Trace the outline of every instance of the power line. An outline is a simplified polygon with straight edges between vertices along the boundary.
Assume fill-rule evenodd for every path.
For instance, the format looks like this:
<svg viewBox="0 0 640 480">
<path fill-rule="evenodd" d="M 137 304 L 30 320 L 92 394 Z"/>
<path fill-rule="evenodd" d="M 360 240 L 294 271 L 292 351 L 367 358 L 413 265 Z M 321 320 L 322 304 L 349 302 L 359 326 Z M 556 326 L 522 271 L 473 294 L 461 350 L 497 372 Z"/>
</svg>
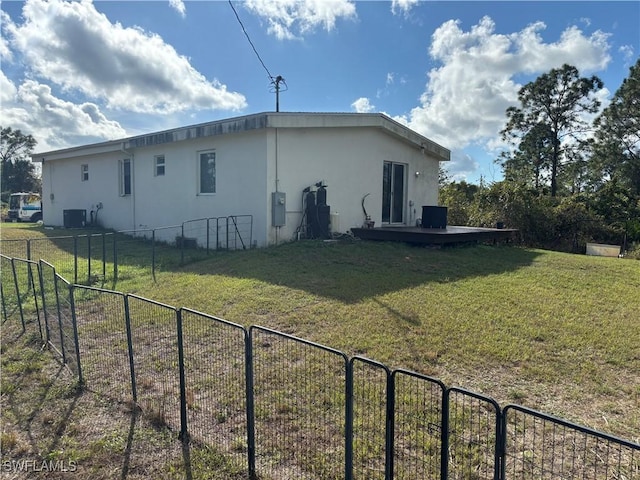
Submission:
<svg viewBox="0 0 640 480">
<path fill-rule="evenodd" d="M 276 112 L 279 112 L 279 95 L 281 91 L 286 91 L 288 87 L 285 80 L 282 76 L 273 77 L 260 56 L 257 50 L 243 24 L 239 17 L 238 13 L 230 0 L 228 2 L 232 9 L 238 22 L 240 25 L 244 33 L 256 56 L 260 62 L 262 66 L 267 73 L 276 94 Z"/>
<path fill-rule="evenodd" d="M 232 9 L 235 15 L 237 20 L 241 27 L 245 35 L 255 54 L 268 75 L 269 79 L 273 82 L 275 81 L 274 77 L 272 76 L 259 54 L 257 50 L 247 32 L 235 8 L 230 0 L 228 2 Z"/>
</svg>

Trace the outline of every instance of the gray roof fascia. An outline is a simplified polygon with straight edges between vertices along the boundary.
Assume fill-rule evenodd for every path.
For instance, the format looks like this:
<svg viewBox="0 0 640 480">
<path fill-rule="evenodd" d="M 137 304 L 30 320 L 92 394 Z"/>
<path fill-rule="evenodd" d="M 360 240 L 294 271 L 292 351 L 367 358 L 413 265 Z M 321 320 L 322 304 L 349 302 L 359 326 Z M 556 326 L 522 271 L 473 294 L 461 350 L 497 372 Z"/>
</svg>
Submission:
<svg viewBox="0 0 640 480">
<path fill-rule="evenodd" d="M 126 151 L 138 148 L 199 138 L 270 128 L 320 128 L 324 127 L 343 128 L 363 127 L 378 128 L 391 135 L 416 147 L 429 152 L 440 161 L 450 161 L 450 151 L 383 114 L 341 113 L 307 113 L 271 112 L 249 115 L 184 127 L 122 139 L 36 154 L 32 154 L 32 161 L 37 162 L 83 157 L 118 151 Z"/>
<path fill-rule="evenodd" d="M 31 156 L 33 163 L 44 163 L 45 161 L 49 161 L 67 159 L 77 157 L 83 157 L 102 154 L 121 150 L 123 144 L 122 140 L 116 140 L 112 141 L 104 142 L 94 144 L 79 146 L 58 150 L 32 154 Z"/>
</svg>

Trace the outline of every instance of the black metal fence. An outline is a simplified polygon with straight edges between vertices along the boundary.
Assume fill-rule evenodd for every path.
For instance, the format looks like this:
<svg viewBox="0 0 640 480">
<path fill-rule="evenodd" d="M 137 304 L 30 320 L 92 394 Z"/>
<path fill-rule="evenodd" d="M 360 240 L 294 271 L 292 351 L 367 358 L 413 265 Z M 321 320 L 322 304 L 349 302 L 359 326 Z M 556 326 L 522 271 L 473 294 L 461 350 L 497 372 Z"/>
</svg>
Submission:
<svg viewBox="0 0 640 480">
<path fill-rule="evenodd" d="M 16 240 L 2 240 L 2 253 L 11 258 L 18 258 L 37 261 L 44 258 L 55 259 L 55 266 L 58 273 L 76 284 L 94 285 L 99 281 L 118 280 L 123 268 L 132 265 L 144 269 L 150 269 L 150 273 L 153 277 L 159 271 L 170 269 L 206 258 L 212 251 L 248 249 L 253 246 L 253 217 L 249 215 L 207 218 L 187 221 L 180 225 L 127 231 L 95 233 Z"/>
<path fill-rule="evenodd" d="M 182 440 L 213 446 L 246 468 L 248 478 L 297 479 L 563 479 L 640 479 L 640 445 L 523 407 L 511 404 L 503 407 L 489 397 L 459 388 L 448 387 L 439 380 L 405 370 L 391 370 L 383 364 L 361 357 L 349 357 L 339 351 L 263 327 L 246 328 L 197 311 L 165 305 L 133 295 L 67 283 L 50 264 L 2 257 L 2 323 L 39 337 L 70 368 L 84 388 L 118 400 L 136 403 L 153 423 L 178 431 Z"/>
</svg>

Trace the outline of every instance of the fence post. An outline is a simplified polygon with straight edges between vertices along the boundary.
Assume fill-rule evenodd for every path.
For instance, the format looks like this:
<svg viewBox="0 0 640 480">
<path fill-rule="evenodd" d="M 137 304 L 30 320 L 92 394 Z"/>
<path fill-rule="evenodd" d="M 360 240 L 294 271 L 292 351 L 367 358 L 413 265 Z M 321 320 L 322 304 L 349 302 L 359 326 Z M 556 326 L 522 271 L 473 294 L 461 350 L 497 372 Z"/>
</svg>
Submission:
<svg viewBox="0 0 640 480">
<path fill-rule="evenodd" d="M 351 480 L 353 477 L 353 422 L 354 418 L 353 405 L 353 362 L 349 361 L 346 365 L 345 405 L 345 480 Z"/>
<path fill-rule="evenodd" d="M 22 300 L 20 294 L 19 284 L 16 271 L 15 264 L 15 259 L 11 258 L 12 273 L 14 281 L 14 285 L 16 294 L 21 321 L 22 327 L 22 333 L 26 332 L 26 326 L 22 306 Z"/>
<path fill-rule="evenodd" d="M 245 372 L 246 394 L 247 437 L 247 455 L 249 479 L 253 480 L 257 478 L 255 470 L 255 425 L 253 367 L 253 353 L 252 348 L 251 333 L 244 330 L 245 348 Z"/>
<path fill-rule="evenodd" d="M 387 406 L 386 417 L 386 438 L 385 440 L 386 446 L 385 450 L 386 452 L 385 465 L 386 463 L 385 480 L 393 480 L 394 476 L 394 468 L 395 416 L 395 375 L 388 375 L 387 379 L 386 402 Z"/>
<path fill-rule="evenodd" d="M 58 289 L 58 279 L 57 275 L 54 270 L 54 288 L 55 292 L 58 321 L 60 336 L 60 342 L 62 358 L 63 364 L 66 364 L 66 355 L 64 343 L 64 333 L 62 323 L 62 316 L 60 307 L 60 303 Z"/>
<path fill-rule="evenodd" d="M 206 250 L 207 254 L 209 254 L 210 242 L 210 230 L 209 232 L 210 224 L 210 218 L 207 218 L 206 221 Z"/>
<path fill-rule="evenodd" d="M 113 235 L 113 251 L 114 273 L 114 283 L 117 282 L 118 278 L 118 270 L 117 249 L 117 235 L 115 232 Z"/>
<path fill-rule="evenodd" d="M 181 429 L 179 437 L 184 443 L 188 442 L 189 438 L 187 420 L 187 409 L 186 384 L 184 358 L 183 333 L 183 328 L 182 309 L 178 309 L 176 314 L 177 324 L 178 359 L 179 363 L 180 402 L 180 407 Z"/>
<path fill-rule="evenodd" d="M 87 280 L 87 284 L 90 285 L 91 283 L 91 260 L 92 256 L 91 247 L 91 234 L 87 234 L 87 265 L 88 269 Z"/>
<path fill-rule="evenodd" d="M 31 260 L 31 241 L 32 240 L 28 239 L 26 241 L 26 249 L 27 259 L 30 260 Z"/>
<path fill-rule="evenodd" d="M 220 247 L 219 234 L 219 224 L 220 218 L 216 218 L 216 249 L 217 251 Z"/>
<path fill-rule="evenodd" d="M 71 313 L 75 347 L 75 351 L 77 360 L 78 376 L 78 381 L 79 385 L 83 385 L 84 381 L 82 374 L 79 343 L 79 337 L 78 332 L 76 312 L 75 310 L 74 289 L 73 285 L 69 285 L 69 293 Z"/>
<path fill-rule="evenodd" d="M 104 232 L 101 234 L 102 240 L 102 275 L 104 280 L 106 280 L 106 235 Z"/>
<path fill-rule="evenodd" d="M 153 229 L 152 232 L 152 276 L 155 282 L 156 279 L 155 276 L 155 229 Z"/>
<path fill-rule="evenodd" d="M 40 335 L 40 339 L 43 340 L 42 329 L 42 324 L 40 314 L 40 309 L 38 305 L 38 302 L 36 289 L 36 285 L 35 281 L 33 277 L 33 270 L 32 263 L 31 260 L 28 266 L 29 278 L 29 283 L 33 286 L 34 302 L 38 324 L 39 331 Z M 37 268 L 39 272 L 39 265 L 35 264 Z M 39 280 L 39 273 L 38 278 Z"/>
<path fill-rule="evenodd" d="M 449 433 L 449 416 L 450 410 L 449 405 L 450 395 L 450 391 L 447 387 L 442 397 L 442 414 L 441 437 L 441 480 L 448 480 L 448 469 Z"/>
<path fill-rule="evenodd" d="M 39 278 L 40 290 L 42 298 L 42 305 L 44 316 L 45 325 L 46 343 L 48 345 L 51 339 L 49 327 L 48 313 L 46 303 L 46 296 L 44 286 L 44 280 L 43 275 L 42 262 L 38 263 L 39 269 Z"/>
<path fill-rule="evenodd" d="M 75 235 L 71 238 L 73 238 L 74 261 L 74 283 L 78 283 L 78 261 L 77 240 L 77 236 Z"/>
<path fill-rule="evenodd" d="M 131 386 L 132 392 L 132 399 L 134 403 L 137 403 L 137 392 L 135 374 L 134 355 L 132 337 L 129 308 L 128 295 L 123 296 L 125 315 L 125 321 L 127 340 L 129 361 L 130 365 Z"/>
<path fill-rule="evenodd" d="M 184 265 L 184 253 L 185 245 L 184 226 L 184 221 L 181 225 L 181 244 L 180 248 L 181 254 L 181 260 L 179 264 Z"/>
<path fill-rule="evenodd" d="M 506 477 L 506 470 L 505 465 L 506 455 L 507 423 L 507 412 L 503 409 L 501 409 L 500 414 L 500 421 L 499 438 L 496 439 L 496 456 L 499 461 L 499 467 L 497 470 L 498 472 L 496 480 L 505 479 Z"/>
<path fill-rule="evenodd" d="M 226 221 L 225 223 L 226 225 L 226 250 L 229 250 L 229 217 L 225 217 Z"/>
<path fill-rule="evenodd" d="M 2 323 L 6 322 L 8 319 L 8 315 L 6 309 L 6 303 L 4 294 L 4 290 L 3 285 L 0 281 L 0 295 L 2 306 L 2 312 L 3 316 Z"/>
</svg>

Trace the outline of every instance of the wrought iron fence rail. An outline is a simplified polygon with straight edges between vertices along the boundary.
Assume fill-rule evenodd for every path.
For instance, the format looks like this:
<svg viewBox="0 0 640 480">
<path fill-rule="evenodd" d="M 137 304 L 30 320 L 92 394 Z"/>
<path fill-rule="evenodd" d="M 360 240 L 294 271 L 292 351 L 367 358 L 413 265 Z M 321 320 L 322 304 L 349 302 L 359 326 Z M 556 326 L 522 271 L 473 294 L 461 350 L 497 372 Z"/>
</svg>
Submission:
<svg viewBox="0 0 640 480">
<path fill-rule="evenodd" d="M 224 217 L 213 217 L 191 220 L 176 225 L 107 232 L 57 236 L 43 238 L 0 240 L 3 253 L 9 258 L 22 258 L 34 261 L 45 258 L 58 258 L 55 265 L 59 274 L 77 284 L 93 285 L 99 280 L 118 280 L 119 266 L 127 260 L 127 249 L 146 249 L 147 262 L 151 267 L 151 274 L 155 280 L 156 273 L 163 268 L 181 265 L 204 258 L 213 251 L 247 249 L 253 245 L 253 215 L 237 215 Z"/>
<path fill-rule="evenodd" d="M 598 480 L 640 478 L 640 445 L 518 405 L 501 406 L 492 398 L 457 387 L 447 387 L 442 381 L 406 370 L 392 370 L 378 362 L 361 357 L 349 357 L 338 350 L 260 326 L 245 327 L 186 308 L 178 308 L 133 295 L 69 283 L 47 262 L 36 263 L 0 255 L 2 270 L 2 321 L 37 335 L 56 353 L 87 389 L 135 401 L 154 421 L 180 432 L 181 441 L 195 441 L 217 447 L 244 466 L 250 478 L 368 479 L 467 478 L 494 480 L 577 478 Z M 37 283 L 28 271 L 37 272 Z M 43 317 L 44 326 L 34 320 Z"/>
</svg>

